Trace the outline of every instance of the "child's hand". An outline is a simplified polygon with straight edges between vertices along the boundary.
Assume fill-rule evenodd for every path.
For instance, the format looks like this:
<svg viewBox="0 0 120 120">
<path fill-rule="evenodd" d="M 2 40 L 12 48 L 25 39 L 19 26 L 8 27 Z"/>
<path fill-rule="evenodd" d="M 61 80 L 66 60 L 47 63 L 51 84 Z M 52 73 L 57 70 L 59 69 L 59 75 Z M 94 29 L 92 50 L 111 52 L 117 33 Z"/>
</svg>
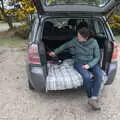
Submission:
<svg viewBox="0 0 120 120">
<path fill-rule="evenodd" d="M 82 68 L 87 69 L 91 68 L 90 67 L 87 63 L 86 65 L 83 65 Z"/>
<path fill-rule="evenodd" d="M 48 55 L 52 57 L 55 57 L 56 56 L 55 52 L 50 52 Z"/>
</svg>

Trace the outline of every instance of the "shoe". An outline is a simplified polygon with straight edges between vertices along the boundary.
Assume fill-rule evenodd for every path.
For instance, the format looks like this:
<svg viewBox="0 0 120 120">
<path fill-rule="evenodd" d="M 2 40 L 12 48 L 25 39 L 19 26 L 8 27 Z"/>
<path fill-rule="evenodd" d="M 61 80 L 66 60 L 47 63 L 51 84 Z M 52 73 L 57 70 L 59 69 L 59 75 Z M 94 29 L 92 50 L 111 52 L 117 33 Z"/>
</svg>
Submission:
<svg viewBox="0 0 120 120">
<path fill-rule="evenodd" d="M 101 110 L 101 107 L 100 107 L 97 99 L 90 99 L 89 98 L 88 103 L 92 108 L 94 110 Z"/>
</svg>

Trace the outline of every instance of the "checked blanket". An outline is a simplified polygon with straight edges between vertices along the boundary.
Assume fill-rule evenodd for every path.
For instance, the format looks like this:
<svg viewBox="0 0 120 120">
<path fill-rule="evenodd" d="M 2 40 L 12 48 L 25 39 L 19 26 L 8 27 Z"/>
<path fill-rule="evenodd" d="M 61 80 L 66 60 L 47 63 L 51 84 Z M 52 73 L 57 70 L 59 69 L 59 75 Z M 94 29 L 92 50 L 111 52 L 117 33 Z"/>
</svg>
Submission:
<svg viewBox="0 0 120 120">
<path fill-rule="evenodd" d="M 48 71 L 49 75 L 47 76 L 46 89 L 47 90 L 61 90 L 75 88 L 79 87 L 83 85 L 83 80 L 81 76 L 73 67 L 73 60 L 71 59 L 66 59 L 68 60 L 64 60 L 62 64 L 59 65 L 55 64 L 49 64 L 48 62 Z"/>
</svg>

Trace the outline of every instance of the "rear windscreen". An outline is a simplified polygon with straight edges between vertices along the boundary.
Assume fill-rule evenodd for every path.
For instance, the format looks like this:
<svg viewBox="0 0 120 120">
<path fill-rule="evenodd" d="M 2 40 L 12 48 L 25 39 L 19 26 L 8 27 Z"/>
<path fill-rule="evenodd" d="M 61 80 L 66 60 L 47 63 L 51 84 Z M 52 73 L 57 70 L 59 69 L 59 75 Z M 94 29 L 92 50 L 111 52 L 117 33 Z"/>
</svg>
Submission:
<svg viewBox="0 0 120 120">
<path fill-rule="evenodd" d="M 95 6 L 99 7 L 103 7 L 111 0 L 46 0 L 46 4 L 47 6 L 52 5 L 80 5 L 78 4 L 83 5 Z"/>
</svg>

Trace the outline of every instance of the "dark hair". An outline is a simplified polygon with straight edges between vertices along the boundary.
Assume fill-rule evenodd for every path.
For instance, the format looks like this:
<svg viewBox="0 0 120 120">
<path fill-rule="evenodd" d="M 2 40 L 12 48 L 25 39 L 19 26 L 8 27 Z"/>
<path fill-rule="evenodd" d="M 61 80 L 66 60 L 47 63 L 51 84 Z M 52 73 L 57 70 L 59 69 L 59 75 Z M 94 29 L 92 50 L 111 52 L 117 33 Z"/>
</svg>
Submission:
<svg viewBox="0 0 120 120">
<path fill-rule="evenodd" d="M 87 28 L 85 27 L 83 27 L 77 30 L 79 32 L 81 36 L 85 38 L 90 36 L 90 30 Z"/>
</svg>

